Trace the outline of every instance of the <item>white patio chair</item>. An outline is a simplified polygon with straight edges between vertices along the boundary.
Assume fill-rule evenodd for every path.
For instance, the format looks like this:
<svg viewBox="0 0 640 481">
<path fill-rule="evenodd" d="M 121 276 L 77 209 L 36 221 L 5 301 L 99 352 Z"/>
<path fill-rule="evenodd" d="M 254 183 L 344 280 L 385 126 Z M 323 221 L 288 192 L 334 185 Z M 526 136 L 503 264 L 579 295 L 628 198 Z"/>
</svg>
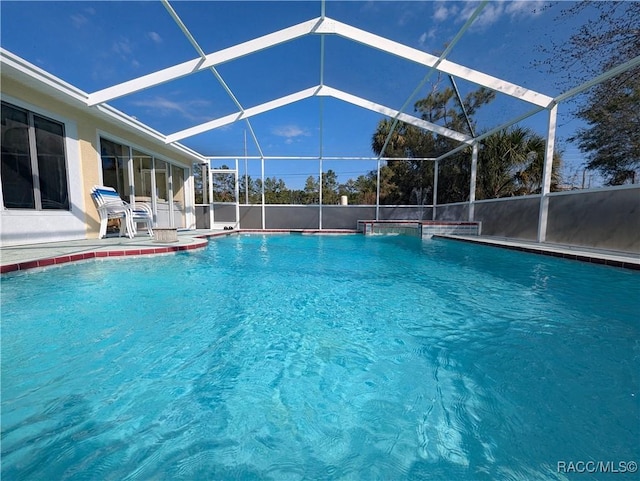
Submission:
<svg viewBox="0 0 640 481">
<path fill-rule="evenodd" d="M 109 219 L 120 219 L 120 236 L 126 233 L 129 238 L 133 238 L 136 235 L 138 223 L 145 223 L 147 228 L 147 232 L 149 236 L 153 236 L 152 224 L 153 220 L 151 209 L 146 204 L 139 204 L 134 207 L 122 200 L 118 193 L 113 188 L 104 186 L 94 186 L 92 190 L 92 197 L 97 206 L 100 217 L 100 227 L 99 238 L 103 238 L 106 234 L 107 223 Z"/>
</svg>

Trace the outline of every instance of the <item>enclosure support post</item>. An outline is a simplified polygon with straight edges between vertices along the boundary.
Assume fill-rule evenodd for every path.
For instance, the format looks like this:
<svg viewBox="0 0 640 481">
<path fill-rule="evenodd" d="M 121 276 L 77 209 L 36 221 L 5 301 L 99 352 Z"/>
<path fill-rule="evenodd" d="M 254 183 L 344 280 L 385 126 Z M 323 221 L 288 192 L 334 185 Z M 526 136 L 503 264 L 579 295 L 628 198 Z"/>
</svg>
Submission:
<svg viewBox="0 0 640 481">
<path fill-rule="evenodd" d="M 323 210 L 322 212 L 323 198 L 322 192 L 323 190 L 323 171 L 322 173 L 323 164 L 322 157 L 320 157 L 319 162 L 319 229 L 322 230 L 322 216 Z"/>
<path fill-rule="evenodd" d="M 261 156 L 261 209 L 262 229 L 264 230 L 266 229 L 265 214 L 265 192 L 264 179 L 265 175 L 264 162 L 264 158 L 265 157 Z"/>
<path fill-rule="evenodd" d="M 438 160 L 434 160 L 434 180 L 433 187 L 432 216 L 432 220 L 436 221 L 436 206 L 437 202 L 438 182 L 438 176 L 439 164 Z"/>
<path fill-rule="evenodd" d="M 239 198 L 240 194 L 239 192 L 238 171 L 239 164 L 238 159 L 235 159 L 235 175 L 234 173 L 235 179 L 235 207 L 235 228 L 239 228 L 240 216 L 239 212 L 240 208 Z"/>
<path fill-rule="evenodd" d="M 210 223 L 209 225 L 211 229 L 213 229 L 215 220 L 214 213 L 214 209 L 213 186 L 213 175 L 211 167 L 211 163 L 209 160 L 206 165 L 208 182 L 208 197 L 210 208 Z"/>
<path fill-rule="evenodd" d="M 319 124 L 319 193 L 319 230 L 322 230 L 323 226 L 323 212 L 322 208 L 323 204 L 323 197 L 322 193 L 323 189 L 323 138 L 324 102 L 322 96 L 319 100 L 319 109 L 320 113 Z M 321 45 L 321 85 L 323 81 L 324 44 L 324 36 L 322 36 Z"/>
<path fill-rule="evenodd" d="M 380 171 L 381 169 L 380 160 L 378 157 L 377 162 L 377 172 L 376 193 L 376 214 L 375 219 L 376 221 L 380 220 L 379 218 L 380 196 L 380 178 L 381 176 Z"/>
<path fill-rule="evenodd" d="M 537 242 L 546 242 L 548 218 L 549 199 L 548 195 L 550 191 L 555 141 L 557 118 L 557 104 L 554 104 L 549 110 L 548 130 L 543 169 L 543 176 L 541 186 L 539 216 Z"/>
<path fill-rule="evenodd" d="M 245 178 L 245 202 L 248 206 L 249 202 L 249 195 L 248 172 L 247 150 L 246 139 L 246 128 L 244 131 L 244 156 Z"/>
<path fill-rule="evenodd" d="M 470 183 L 469 201 L 468 214 L 468 221 L 472 222 L 474 221 L 475 199 L 476 193 L 477 173 L 478 151 L 478 144 L 474 143 L 473 145 L 471 162 Z"/>
</svg>

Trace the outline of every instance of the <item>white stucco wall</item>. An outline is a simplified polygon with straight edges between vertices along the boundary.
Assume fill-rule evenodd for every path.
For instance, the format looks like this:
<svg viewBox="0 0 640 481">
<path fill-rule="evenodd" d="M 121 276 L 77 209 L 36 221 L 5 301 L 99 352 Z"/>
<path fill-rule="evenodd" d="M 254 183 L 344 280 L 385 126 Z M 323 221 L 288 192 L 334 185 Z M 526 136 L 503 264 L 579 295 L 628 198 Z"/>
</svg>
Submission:
<svg viewBox="0 0 640 481">
<path fill-rule="evenodd" d="M 83 190 L 81 159 L 79 147 L 77 122 L 54 111 L 3 93 L 2 100 L 35 113 L 63 123 L 65 127 L 65 147 L 67 166 L 67 176 L 70 206 L 70 211 L 58 210 L 4 209 L 0 212 L 0 242 L 4 245 L 12 245 L 81 239 L 86 238 L 86 231 L 85 214 L 86 208 Z"/>
<path fill-rule="evenodd" d="M 147 127 L 121 113 L 109 108 L 87 107 L 86 94 L 3 50 L 0 58 L 2 62 L 0 92 L 2 100 L 64 124 L 68 188 L 70 211 L 54 210 L 6 209 L 3 204 L 0 213 L 0 243 L 4 246 L 93 238 L 97 238 L 99 229 L 99 217 L 91 196 L 91 188 L 102 182 L 102 169 L 100 151 L 100 136 L 117 139 L 128 145 L 179 166 L 185 168 L 186 228 L 195 228 L 195 215 L 193 211 L 193 182 L 191 176 L 191 164 L 205 159 L 180 145 L 167 145 L 162 137 Z"/>
</svg>

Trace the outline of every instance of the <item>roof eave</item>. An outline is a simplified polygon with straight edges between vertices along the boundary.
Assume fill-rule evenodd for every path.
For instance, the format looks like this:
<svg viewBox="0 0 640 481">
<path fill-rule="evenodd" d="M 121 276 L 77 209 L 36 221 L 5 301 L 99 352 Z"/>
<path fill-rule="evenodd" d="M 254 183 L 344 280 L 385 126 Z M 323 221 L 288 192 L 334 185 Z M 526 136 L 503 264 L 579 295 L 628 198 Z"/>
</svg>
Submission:
<svg viewBox="0 0 640 481">
<path fill-rule="evenodd" d="M 191 157 L 194 162 L 203 162 L 207 159 L 201 154 L 179 143 L 167 144 L 166 136 L 147 125 L 107 104 L 91 107 L 87 105 L 89 97 L 88 93 L 36 66 L 0 46 L 0 69 L 2 76 L 14 79 L 35 90 L 43 93 L 57 100 L 96 117 L 103 119 L 112 124 L 119 126 L 125 126 L 162 147 L 168 147 L 186 156 Z"/>
</svg>

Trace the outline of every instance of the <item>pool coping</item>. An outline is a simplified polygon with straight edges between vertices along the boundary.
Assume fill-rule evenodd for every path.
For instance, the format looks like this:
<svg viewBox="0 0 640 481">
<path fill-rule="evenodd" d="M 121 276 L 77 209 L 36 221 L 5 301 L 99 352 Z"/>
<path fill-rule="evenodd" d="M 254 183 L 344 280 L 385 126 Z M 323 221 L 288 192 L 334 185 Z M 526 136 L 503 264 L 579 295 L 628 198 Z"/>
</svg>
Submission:
<svg viewBox="0 0 640 481">
<path fill-rule="evenodd" d="M 69 252 L 58 255 L 48 256 L 0 265 L 0 274 L 46 267 L 80 261 L 94 259 L 116 258 L 132 256 L 143 256 L 165 254 L 169 254 L 184 251 L 188 251 L 205 247 L 207 243 L 207 239 L 203 239 L 198 242 L 195 240 L 187 244 L 174 245 L 154 246 L 143 244 L 128 246 L 124 245 L 98 247 L 80 248 L 77 252 L 74 248 Z M 64 250 L 64 247 L 59 247 Z"/>
<path fill-rule="evenodd" d="M 602 249 L 598 249 L 586 247 L 548 243 L 539 243 L 517 239 L 503 238 L 494 238 L 486 236 L 434 235 L 434 238 L 439 238 L 488 246 L 560 258 L 588 263 L 640 271 L 640 254 Z"/>
</svg>

